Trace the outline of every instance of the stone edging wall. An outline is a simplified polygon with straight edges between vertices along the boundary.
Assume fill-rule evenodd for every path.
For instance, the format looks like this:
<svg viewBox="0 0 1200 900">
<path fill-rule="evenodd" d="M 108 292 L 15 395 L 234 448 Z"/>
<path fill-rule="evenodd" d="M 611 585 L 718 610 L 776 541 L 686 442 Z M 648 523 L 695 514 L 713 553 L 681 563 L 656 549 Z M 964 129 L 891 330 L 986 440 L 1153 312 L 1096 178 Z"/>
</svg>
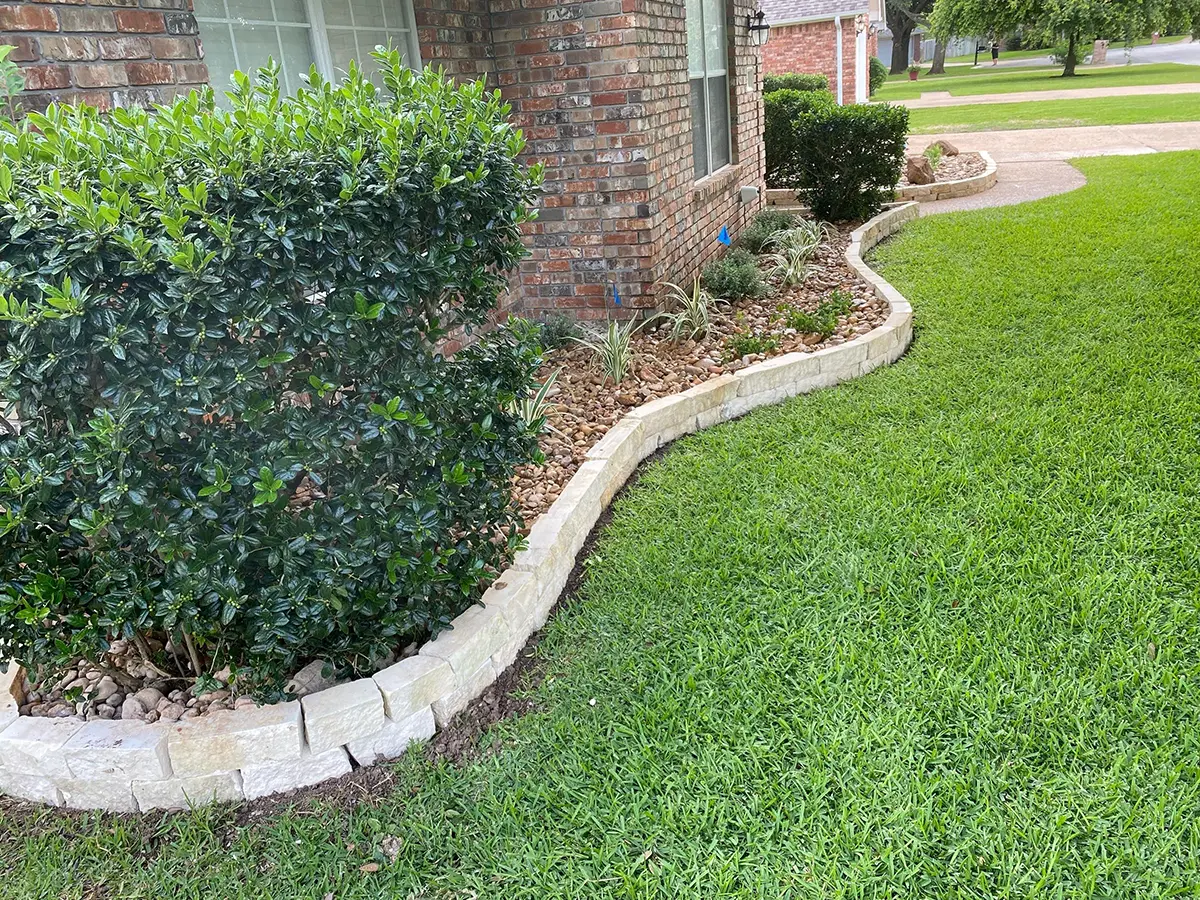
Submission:
<svg viewBox="0 0 1200 900">
<path fill-rule="evenodd" d="M 994 186 L 997 180 L 997 165 L 992 157 L 985 151 L 977 151 L 987 165 L 984 173 L 966 178 L 922 185 L 910 185 L 896 190 L 896 200 L 906 202 L 913 201 L 924 202 L 969 196 L 985 191 Z"/>
<path fill-rule="evenodd" d="M 856 378 L 901 357 L 912 339 L 912 310 L 905 298 L 864 263 L 861 255 L 917 214 L 916 203 L 888 209 L 853 233 L 846 260 L 891 307 L 884 324 L 851 342 L 812 353 L 789 353 L 633 409 L 596 444 L 553 506 L 533 524 L 526 547 L 477 604 L 455 619 L 453 628 L 424 645 L 418 653 L 374 675 L 289 702 L 221 712 L 178 723 L 38 718 L 17 715 L 16 687 L 21 673 L 16 664 L 0 675 L 0 792 L 35 802 L 75 808 L 130 812 L 253 799 L 316 784 L 378 761 L 400 756 L 414 740 L 427 740 L 485 690 L 512 663 L 529 637 L 543 626 L 566 583 L 585 540 L 602 512 L 644 458 L 677 438 L 794 396 Z"/>
</svg>

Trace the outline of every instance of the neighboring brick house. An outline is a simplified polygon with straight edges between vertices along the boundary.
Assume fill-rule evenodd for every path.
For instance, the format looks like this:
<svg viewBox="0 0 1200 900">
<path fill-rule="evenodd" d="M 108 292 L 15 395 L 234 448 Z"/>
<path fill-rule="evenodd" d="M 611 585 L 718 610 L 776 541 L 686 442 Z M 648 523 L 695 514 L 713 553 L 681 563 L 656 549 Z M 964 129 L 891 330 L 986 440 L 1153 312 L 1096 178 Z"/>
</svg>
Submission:
<svg viewBox="0 0 1200 900">
<path fill-rule="evenodd" d="M 716 239 L 722 225 L 734 234 L 761 208 L 763 181 L 761 57 L 749 27 L 758 0 L 232 0 L 150 0 L 86 0 L 6 3 L 0 0 L 0 43 L 15 44 L 28 89 L 21 99 L 26 107 L 43 107 L 52 100 L 84 101 L 100 107 L 164 100 L 207 80 L 225 86 L 232 71 L 262 65 L 269 55 L 281 61 L 285 86 L 293 91 L 310 65 L 333 77 L 354 58 L 370 66 L 369 49 L 389 41 L 411 60 L 443 66 L 456 77 L 484 78 L 501 90 L 528 139 L 527 159 L 547 164 L 540 218 L 527 228 L 531 252 L 504 307 L 535 316 L 564 309 L 583 319 L 613 314 L 615 290 L 620 292 L 623 313 L 653 305 L 656 284 L 664 279 L 687 281 L 721 248 Z"/>
<path fill-rule="evenodd" d="M 869 98 L 869 59 L 877 54 L 877 32 L 885 26 L 885 10 L 883 0 L 762 0 L 762 8 L 772 26 L 770 42 L 764 49 L 764 66 L 767 74 L 800 73 L 825 74 L 839 103 L 863 103 Z"/>
</svg>

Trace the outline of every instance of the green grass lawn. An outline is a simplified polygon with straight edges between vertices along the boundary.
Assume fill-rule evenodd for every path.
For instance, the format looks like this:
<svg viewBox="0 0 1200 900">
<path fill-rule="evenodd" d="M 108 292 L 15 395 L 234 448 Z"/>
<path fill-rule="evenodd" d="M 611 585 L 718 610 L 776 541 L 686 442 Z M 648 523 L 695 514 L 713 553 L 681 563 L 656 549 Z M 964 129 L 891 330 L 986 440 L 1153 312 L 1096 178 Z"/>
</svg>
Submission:
<svg viewBox="0 0 1200 900">
<path fill-rule="evenodd" d="M 1001 60 L 1026 59 L 1047 59 L 1051 54 L 1051 49 L 1046 48 L 1037 50 L 1005 51 L 1001 53 Z M 1162 36 L 1159 41 L 1160 45 L 1179 43 L 1189 39 L 1189 34 Z M 974 63 L 975 53 L 952 57 L 947 57 L 945 61 L 949 64 Z M 1125 44 L 1121 42 L 1113 42 L 1109 49 L 1110 54 L 1116 54 L 1123 51 Z M 985 65 L 990 63 L 990 51 L 980 51 L 979 58 L 980 62 Z M 1147 37 L 1132 42 L 1134 46 L 1150 46 L 1151 38 Z M 1089 44 L 1085 52 L 1090 52 L 1091 48 Z"/>
<path fill-rule="evenodd" d="M 1200 67 L 1173 63 L 1157 63 L 1137 66 L 1110 66 L 1093 69 L 1082 67 L 1075 77 L 1061 78 L 1061 68 L 1013 69 L 952 69 L 944 76 L 930 76 L 923 72 L 917 82 L 909 81 L 906 75 L 891 76 L 873 97 L 877 101 L 914 99 L 926 92 L 948 92 L 953 96 L 967 96 L 983 94 L 1052 90 L 1200 82 Z"/>
<path fill-rule="evenodd" d="M 878 266 L 916 306 L 917 340 L 904 360 L 857 382 L 802 398 L 680 442 L 625 495 L 591 560 L 583 597 L 552 620 L 540 648 L 547 677 L 532 693 L 538 711 L 492 729 L 484 757 L 460 767 L 410 758 L 394 767 L 394 790 L 349 808 L 313 804 L 243 823 L 231 809 L 158 819 L 20 814 L 0 805 L 0 893 L 4 898 L 273 900 L 431 898 L 905 898 L 1145 898 L 1196 896 L 1200 842 L 1200 406 L 1200 153 L 1081 160 L 1088 187 L 1026 206 L 920 219 L 879 252 Z"/>
<path fill-rule="evenodd" d="M 972 105 L 910 110 L 910 130 L 914 133 L 996 130 L 1190 121 L 1200 121 L 1200 94 L 1156 95 L 1135 98 L 1121 97 L 1058 101 L 1029 101 L 1018 103 Z"/>
</svg>

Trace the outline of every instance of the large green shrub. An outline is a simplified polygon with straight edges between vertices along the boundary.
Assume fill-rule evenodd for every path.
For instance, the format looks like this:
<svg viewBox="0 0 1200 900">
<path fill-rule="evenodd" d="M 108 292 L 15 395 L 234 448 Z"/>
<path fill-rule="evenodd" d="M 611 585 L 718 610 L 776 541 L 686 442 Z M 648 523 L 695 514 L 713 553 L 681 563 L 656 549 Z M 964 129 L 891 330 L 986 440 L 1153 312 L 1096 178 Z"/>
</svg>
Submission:
<svg viewBox="0 0 1200 900">
<path fill-rule="evenodd" d="M 894 195 L 905 153 L 908 116 L 906 108 L 888 105 L 838 105 L 823 94 L 779 91 L 764 97 L 765 112 L 766 178 L 770 188 L 794 188 L 819 220 L 838 221 L 870 218 Z"/>
<path fill-rule="evenodd" d="M 869 95 L 874 96 L 879 89 L 885 84 L 888 78 L 888 69 L 879 58 L 872 56 L 869 61 Z"/>
<path fill-rule="evenodd" d="M 764 93 L 770 93 L 781 90 L 789 90 L 805 92 L 829 92 L 828 77 L 822 74 L 787 73 L 774 75 L 770 74 L 764 76 Z"/>
<path fill-rule="evenodd" d="M 274 72 L 239 77 L 230 111 L 218 109 L 209 90 L 158 111 L 60 108 L 0 128 L 0 393 L 20 419 L 19 433 L 0 437 L 0 655 L 34 663 L 100 653 L 112 637 L 169 636 L 208 672 L 230 664 L 265 689 L 307 658 L 323 658 L 352 671 L 406 642 L 438 631 L 473 601 L 520 540 L 508 482 L 515 465 L 536 457 L 536 438 L 512 408 L 514 396 L 527 390 L 539 359 L 529 335 L 504 328 L 449 359 L 439 351 L 447 336 L 482 325 L 523 252 L 520 232 L 539 175 L 516 161 L 523 144 L 498 96 L 477 83 L 457 87 L 436 72 L 410 73 L 395 54 L 380 56 L 387 88 L 381 92 L 354 70 L 340 87 L 319 80 L 293 98 L 281 97 Z"/>
</svg>

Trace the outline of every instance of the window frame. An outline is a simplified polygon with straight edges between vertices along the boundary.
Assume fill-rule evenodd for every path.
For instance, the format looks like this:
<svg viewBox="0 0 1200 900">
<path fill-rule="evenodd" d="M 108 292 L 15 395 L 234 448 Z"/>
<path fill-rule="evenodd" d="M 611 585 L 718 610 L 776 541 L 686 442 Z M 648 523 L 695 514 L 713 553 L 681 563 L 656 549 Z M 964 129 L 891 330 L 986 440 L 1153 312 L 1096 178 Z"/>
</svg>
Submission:
<svg viewBox="0 0 1200 900">
<path fill-rule="evenodd" d="M 280 28 L 307 29 L 311 54 L 318 71 L 326 80 L 336 81 L 340 73 L 335 69 L 329 39 L 330 27 L 326 23 L 322 0 L 302 0 L 307 23 L 280 22 L 276 13 L 273 20 L 253 19 L 236 15 L 235 8 L 238 0 L 221 0 L 226 16 L 196 15 L 202 41 L 206 28 L 220 28 L 233 29 L 239 25 L 246 24 Z M 395 0 L 407 20 L 405 27 L 388 26 L 385 30 L 406 32 L 406 47 L 397 47 L 406 53 L 410 67 L 420 68 L 422 61 L 413 0 Z M 239 57 L 236 36 L 231 46 L 236 67 L 244 72 L 246 66 Z M 293 94 L 291 83 L 299 74 L 284 71 L 284 87 Z M 334 30 L 357 31 L 352 22 L 345 26 L 333 26 Z M 354 8 L 347 4 L 352 20 Z M 272 0 L 272 13 L 276 9 Z"/>
<path fill-rule="evenodd" d="M 695 153 L 695 133 L 699 125 L 692 101 L 690 85 L 693 80 L 691 52 L 689 40 L 687 65 L 689 89 L 688 105 L 691 122 L 693 173 L 694 183 L 710 177 L 735 163 L 734 144 L 733 59 L 730 44 L 730 29 L 729 0 L 715 0 L 722 10 L 721 27 L 723 40 L 724 66 L 723 75 L 710 74 L 705 28 L 707 21 L 705 14 L 706 0 L 696 0 L 701 40 L 701 61 L 704 104 L 703 119 L 705 146 L 707 157 L 702 174 Z M 714 168 L 712 80 L 724 76 L 726 91 L 725 114 L 726 160 L 720 167 Z M 691 15 L 685 3 L 685 16 Z"/>
</svg>

